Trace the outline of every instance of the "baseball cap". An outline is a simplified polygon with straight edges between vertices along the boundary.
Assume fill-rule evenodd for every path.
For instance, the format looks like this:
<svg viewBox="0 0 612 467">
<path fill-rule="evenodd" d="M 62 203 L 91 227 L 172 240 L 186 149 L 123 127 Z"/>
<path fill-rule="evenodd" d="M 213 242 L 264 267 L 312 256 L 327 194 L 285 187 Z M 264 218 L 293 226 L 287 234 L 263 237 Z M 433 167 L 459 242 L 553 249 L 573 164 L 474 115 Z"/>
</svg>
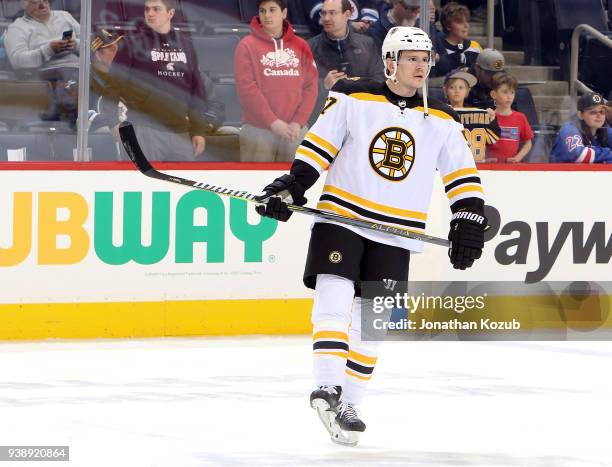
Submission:
<svg viewBox="0 0 612 467">
<path fill-rule="evenodd" d="M 91 44 L 91 51 L 94 52 L 100 49 L 108 47 L 114 45 L 124 38 L 114 31 L 109 31 L 106 29 L 102 29 L 97 32 Z"/>
<path fill-rule="evenodd" d="M 462 79 L 467 82 L 467 83 L 470 88 L 476 85 L 478 81 L 476 77 L 467 71 L 467 69 L 457 69 L 450 72 L 445 76 L 444 83 L 445 84 L 451 79 Z"/>
<path fill-rule="evenodd" d="M 478 56 L 476 62 L 482 69 L 491 72 L 499 72 L 504 71 L 505 61 L 504 57 L 501 52 L 497 50 L 489 48 L 485 48 Z"/>
<path fill-rule="evenodd" d="M 607 104 L 605 100 L 600 94 L 594 92 L 590 92 L 581 96 L 578 100 L 577 105 L 577 110 L 582 111 L 594 106 Z"/>
</svg>

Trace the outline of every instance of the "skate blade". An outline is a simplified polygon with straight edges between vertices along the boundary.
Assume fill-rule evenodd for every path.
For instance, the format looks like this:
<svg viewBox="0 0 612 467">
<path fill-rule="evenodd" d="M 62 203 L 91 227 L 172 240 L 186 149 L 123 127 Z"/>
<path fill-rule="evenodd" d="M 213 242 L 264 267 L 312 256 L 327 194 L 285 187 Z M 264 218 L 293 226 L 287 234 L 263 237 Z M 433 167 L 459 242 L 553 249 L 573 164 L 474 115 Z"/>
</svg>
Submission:
<svg viewBox="0 0 612 467">
<path fill-rule="evenodd" d="M 335 420 L 336 416 L 335 411 L 331 410 L 328 402 L 322 399 L 316 399 L 312 401 L 311 405 L 316 411 L 321 421 L 330 435 L 331 440 L 335 443 L 346 446 L 355 446 L 358 444 L 360 432 L 353 432 L 342 430 Z"/>
</svg>

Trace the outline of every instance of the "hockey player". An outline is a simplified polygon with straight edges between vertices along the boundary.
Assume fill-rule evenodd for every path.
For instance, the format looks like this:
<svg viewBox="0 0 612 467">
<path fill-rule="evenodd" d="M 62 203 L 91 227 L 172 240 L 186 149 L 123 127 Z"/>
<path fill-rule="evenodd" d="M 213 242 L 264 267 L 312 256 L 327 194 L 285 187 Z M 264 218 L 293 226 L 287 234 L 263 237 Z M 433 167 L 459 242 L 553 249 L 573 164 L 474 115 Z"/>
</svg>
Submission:
<svg viewBox="0 0 612 467">
<path fill-rule="evenodd" d="M 453 215 L 450 226 L 450 260 L 454 268 L 466 269 L 482 254 L 485 224 L 483 193 L 479 176 L 456 113 L 447 105 L 418 96 L 417 89 L 423 87 L 433 62 L 431 41 L 421 29 L 410 27 L 393 27 L 385 38 L 382 49 L 386 82 L 363 79 L 339 81 L 331 90 L 324 109 L 298 149 L 290 173 L 280 177 L 264 188 L 263 204 L 257 207 L 258 213 L 286 222 L 291 214 L 285 202 L 301 205 L 306 203 L 305 193 L 325 170 L 329 171 L 317 208 L 356 218 L 385 223 L 419 232 L 425 231 L 428 208 L 436 169 L 440 171 Z M 315 289 L 312 316 L 315 390 L 310 397 L 311 406 L 316 409 L 335 442 L 354 446 L 365 426 L 355 409 L 361 402 L 375 366 L 380 343 L 362 340 L 360 330 L 362 300 L 359 293 L 361 281 L 396 281 L 406 284 L 410 253 L 422 251 L 422 242 L 318 219 L 313 226 L 304 276 L 305 286 Z"/>
</svg>

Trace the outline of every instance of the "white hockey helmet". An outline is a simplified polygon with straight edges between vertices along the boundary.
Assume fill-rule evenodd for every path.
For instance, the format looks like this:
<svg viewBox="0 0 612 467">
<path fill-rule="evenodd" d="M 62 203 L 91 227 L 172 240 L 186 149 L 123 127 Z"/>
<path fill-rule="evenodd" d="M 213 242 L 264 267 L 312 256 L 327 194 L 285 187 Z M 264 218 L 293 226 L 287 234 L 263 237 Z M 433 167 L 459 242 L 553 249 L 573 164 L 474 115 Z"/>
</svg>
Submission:
<svg viewBox="0 0 612 467">
<path fill-rule="evenodd" d="M 422 29 L 415 27 L 398 26 L 390 29 L 385 38 L 382 45 L 382 57 L 384 68 L 385 76 L 389 79 L 395 80 L 398 59 L 401 51 L 407 50 L 412 51 L 425 51 L 429 53 L 429 65 L 428 74 L 435 62 L 434 55 L 432 52 L 433 46 L 432 42 L 428 36 Z M 389 74 L 386 64 L 386 57 L 391 58 L 396 66 L 393 73 Z"/>
</svg>

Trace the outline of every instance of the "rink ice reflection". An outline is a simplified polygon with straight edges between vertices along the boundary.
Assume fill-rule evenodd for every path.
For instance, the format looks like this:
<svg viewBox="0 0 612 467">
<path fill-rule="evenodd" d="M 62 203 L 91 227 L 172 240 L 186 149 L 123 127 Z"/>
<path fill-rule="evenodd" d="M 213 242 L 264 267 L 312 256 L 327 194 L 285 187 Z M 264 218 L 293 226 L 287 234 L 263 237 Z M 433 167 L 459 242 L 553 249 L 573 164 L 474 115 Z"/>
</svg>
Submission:
<svg viewBox="0 0 612 467">
<path fill-rule="evenodd" d="M 612 345 L 605 342 L 389 342 L 384 345 L 362 413 L 368 427 L 356 449 L 333 445 L 307 401 L 312 388 L 310 342 L 309 337 L 260 337 L 252 338 L 210 338 L 0 343 L 0 445 L 71 445 L 70 466 L 326 465 L 527 466 L 612 466 L 612 403 Z"/>
</svg>

